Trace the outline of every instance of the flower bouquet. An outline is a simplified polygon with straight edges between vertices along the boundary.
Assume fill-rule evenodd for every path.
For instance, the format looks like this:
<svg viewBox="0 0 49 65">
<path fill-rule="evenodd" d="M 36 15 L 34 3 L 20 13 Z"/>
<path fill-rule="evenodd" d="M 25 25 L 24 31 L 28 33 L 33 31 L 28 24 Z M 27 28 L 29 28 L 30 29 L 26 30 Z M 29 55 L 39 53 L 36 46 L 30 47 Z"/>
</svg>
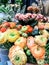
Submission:
<svg viewBox="0 0 49 65">
<path fill-rule="evenodd" d="M 43 17 L 44 18 L 41 17 L 39 22 L 39 19 L 37 20 L 37 15 L 40 16 L 38 15 L 40 14 L 36 14 L 36 17 L 34 19 L 38 21 L 37 22 L 37 24 L 33 26 L 29 25 L 27 21 L 27 25 L 23 24 L 25 25 L 18 24 L 14 22 L 3 22 L 0 26 L 0 45 L 2 45 L 7 49 L 9 50 L 8 56 L 13 65 L 26 65 L 24 64 L 28 63 L 34 64 L 41 65 L 49 64 L 49 49 L 48 51 L 49 47 L 49 24 L 47 20 L 47 18 L 42 15 Z M 45 20 L 43 20 L 41 22 L 41 18 Z M 15 18 L 17 17 L 16 15 Z M 18 18 L 19 20 L 19 15 Z M 32 15 L 34 15 L 33 13 Z"/>
<path fill-rule="evenodd" d="M 38 23 L 38 21 L 42 22 L 46 22 L 48 19 L 42 15 L 40 14 L 30 14 L 32 13 L 22 14 L 19 13 L 15 15 L 15 17 L 19 22 L 20 24 L 25 25 L 29 25 L 27 24 L 34 26 Z"/>
</svg>

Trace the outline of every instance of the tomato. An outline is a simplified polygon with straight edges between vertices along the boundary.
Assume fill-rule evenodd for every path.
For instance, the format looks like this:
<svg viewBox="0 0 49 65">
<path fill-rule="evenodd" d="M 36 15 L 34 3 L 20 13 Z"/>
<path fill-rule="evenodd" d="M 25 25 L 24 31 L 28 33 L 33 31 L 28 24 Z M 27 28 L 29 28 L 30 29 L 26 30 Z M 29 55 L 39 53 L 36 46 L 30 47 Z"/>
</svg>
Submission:
<svg viewBox="0 0 49 65">
<path fill-rule="evenodd" d="M 2 27 L 0 30 L 1 32 L 5 32 L 6 30 L 7 29 Z"/>
<path fill-rule="evenodd" d="M 40 46 L 37 45 L 33 47 L 32 46 L 31 51 L 32 55 L 36 58 L 41 59 L 41 56 L 42 58 L 44 54 L 45 56 L 45 48 L 40 47 Z"/>
<path fill-rule="evenodd" d="M 27 46 L 30 50 L 31 48 L 32 47 L 36 45 L 34 42 L 34 38 L 31 36 L 27 38 Z"/>
</svg>

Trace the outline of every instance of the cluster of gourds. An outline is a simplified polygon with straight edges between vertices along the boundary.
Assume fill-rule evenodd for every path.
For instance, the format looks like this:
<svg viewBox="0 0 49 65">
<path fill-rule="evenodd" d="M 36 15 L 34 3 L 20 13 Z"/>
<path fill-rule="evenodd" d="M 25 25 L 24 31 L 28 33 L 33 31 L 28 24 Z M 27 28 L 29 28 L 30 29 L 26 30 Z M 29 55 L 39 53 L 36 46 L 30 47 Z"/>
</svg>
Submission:
<svg viewBox="0 0 49 65">
<path fill-rule="evenodd" d="M 44 61 L 46 50 L 45 52 L 45 47 L 47 43 L 49 36 L 49 32 L 46 30 L 49 30 L 49 23 L 48 22 L 44 23 L 42 22 L 38 22 L 38 24 L 37 25 L 33 27 L 29 25 L 24 25 L 23 27 L 20 23 L 19 26 L 17 23 L 13 22 L 3 22 L 0 26 L 0 44 L 3 44 L 8 41 L 12 43 L 14 43 L 14 45 L 10 48 L 9 53 L 9 55 L 8 55 L 11 62 L 15 65 L 25 65 L 27 61 L 28 60 L 26 55 L 24 51 L 24 48 L 27 46 L 30 51 L 32 55 L 33 57 L 34 55 L 34 58 L 38 61 L 36 62 L 40 65 L 44 65 Z"/>
</svg>

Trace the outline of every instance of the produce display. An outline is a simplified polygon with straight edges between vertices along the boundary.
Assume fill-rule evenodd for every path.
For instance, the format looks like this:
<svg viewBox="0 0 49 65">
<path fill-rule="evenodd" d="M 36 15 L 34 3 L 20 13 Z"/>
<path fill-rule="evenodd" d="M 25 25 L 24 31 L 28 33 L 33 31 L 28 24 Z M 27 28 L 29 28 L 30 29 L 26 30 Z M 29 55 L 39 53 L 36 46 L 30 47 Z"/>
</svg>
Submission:
<svg viewBox="0 0 49 65">
<path fill-rule="evenodd" d="M 4 22 L 1 24 L 0 25 L 0 45 L 4 45 L 9 51 L 9 52 L 8 56 L 13 65 L 25 65 L 26 63 L 30 63 L 39 65 L 43 65 L 48 64 L 49 65 L 49 23 L 47 18 L 40 14 L 30 14 L 32 13 L 22 14 L 19 13 L 15 15 L 15 20 L 16 18 L 19 22 L 18 23 L 14 22 Z"/>
</svg>

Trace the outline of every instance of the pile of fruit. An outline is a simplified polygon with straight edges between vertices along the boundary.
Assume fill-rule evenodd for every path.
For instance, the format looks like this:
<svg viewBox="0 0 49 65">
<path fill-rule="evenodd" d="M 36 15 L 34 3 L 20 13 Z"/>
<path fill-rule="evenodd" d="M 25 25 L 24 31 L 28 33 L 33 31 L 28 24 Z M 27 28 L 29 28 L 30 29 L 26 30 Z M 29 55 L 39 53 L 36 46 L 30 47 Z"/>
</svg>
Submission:
<svg viewBox="0 0 49 65">
<path fill-rule="evenodd" d="M 22 20 L 20 21 L 24 20 L 28 21 L 27 20 L 29 16 L 29 20 L 31 17 L 30 16 L 32 15 L 32 17 L 36 22 L 37 20 L 37 23 L 37 24 L 33 26 L 29 25 L 26 25 L 23 23 L 25 25 L 18 24 L 14 22 L 3 22 L 0 26 L 0 44 L 5 45 L 7 45 L 7 42 L 11 44 L 12 44 L 12 48 L 11 46 L 9 50 L 9 55 L 8 56 L 10 60 L 13 64 L 14 65 L 24 65 L 28 62 L 29 63 L 35 63 L 36 64 L 37 63 L 39 65 L 49 64 L 49 49 L 48 51 L 49 47 L 49 24 L 47 18 L 40 14 L 41 15 L 37 14 L 32 14 L 29 13 L 24 15 L 20 14 L 16 14 L 15 17 L 15 18 L 20 19 Z M 39 17 L 38 21 L 37 19 L 39 15 Z M 33 20 L 32 23 L 34 22 Z M 28 24 L 28 22 L 26 23 Z"/>
</svg>

